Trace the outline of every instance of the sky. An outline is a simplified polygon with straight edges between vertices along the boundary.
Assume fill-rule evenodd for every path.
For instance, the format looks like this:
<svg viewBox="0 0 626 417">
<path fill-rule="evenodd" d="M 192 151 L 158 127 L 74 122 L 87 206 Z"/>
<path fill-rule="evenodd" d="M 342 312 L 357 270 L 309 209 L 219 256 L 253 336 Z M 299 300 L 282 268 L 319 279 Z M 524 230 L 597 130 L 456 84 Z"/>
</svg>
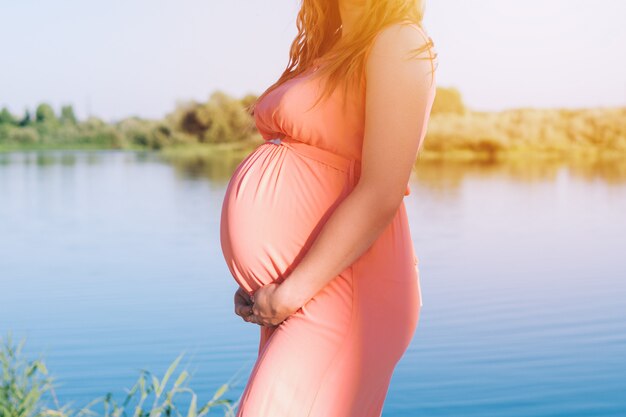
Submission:
<svg viewBox="0 0 626 417">
<path fill-rule="evenodd" d="M 287 65 L 289 48 L 296 34 L 295 20 L 301 0 L 120 0 L 98 1 L 70 0 L 0 0 L 0 37 L 3 41 L 0 56 L 0 103 L 18 116 L 44 102 L 50 103 L 58 112 L 61 105 L 71 104 L 80 119 L 93 115 L 110 122 L 132 116 L 159 118 L 173 110 L 177 103 L 191 100 L 206 101 L 213 91 L 220 90 L 234 97 L 260 93 L 277 79 Z M 522 107 L 594 107 L 626 105 L 626 24 L 626 0 L 426 0 L 424 27 L 433 40 L 439 56 L 438 86 L 458 88 L 467 106 L 475 110 L 499 110 Z"/>
</svg>

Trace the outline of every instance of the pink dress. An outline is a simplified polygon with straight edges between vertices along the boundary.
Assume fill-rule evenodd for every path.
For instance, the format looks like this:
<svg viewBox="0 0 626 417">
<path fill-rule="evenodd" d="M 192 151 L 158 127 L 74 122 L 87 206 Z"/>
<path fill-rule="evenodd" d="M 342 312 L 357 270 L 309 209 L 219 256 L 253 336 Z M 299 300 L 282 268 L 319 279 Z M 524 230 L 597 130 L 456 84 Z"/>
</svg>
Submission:
<svg viewBox="0 0 626 417">
<path fill-rule="evenodd" d="M 405 207 L 403 202 L 392 221 L 370 248 L 355 262 L 332 280 L 304 306 L 274 329 L 261 326 L 258 356 L 240 400 L 237 417 L 380 417 L 394 367 L 407 348 L 415 332 L 422 304 L 417 259 L 414 250 Z M 364 128 L 365 105 L 364 88 L 342 111 L 338 88 L 328 100 L 307 111 L 319 92 L 320 83 L 310 78 L 315 67 L 287 82 L 266 96 L 256 107 L 254 117 L 258 129 L 265 141 L 240 163 L 227 186 L 221 213 L 221 244 L 225 260 L 235 281 L 250 294 L 263 285 L 286 278 L 306 252 L 333 211 L 350 192 L 358 180 Z M 426 99 L 431 105 L 435 93 L 434 88 Z"/>
</svg>

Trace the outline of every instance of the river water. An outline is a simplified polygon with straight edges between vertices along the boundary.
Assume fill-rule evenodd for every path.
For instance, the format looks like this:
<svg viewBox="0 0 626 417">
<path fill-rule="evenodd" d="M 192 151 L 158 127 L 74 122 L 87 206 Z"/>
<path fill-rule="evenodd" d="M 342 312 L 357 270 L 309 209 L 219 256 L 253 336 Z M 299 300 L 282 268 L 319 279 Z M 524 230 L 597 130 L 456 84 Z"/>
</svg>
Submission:
<svg viewBox="0 0 626 417">
<path fill-rule="evenodd" d="M 415 337 L 394 373 L 382 416 L 508 416 L 626 416 L 626 177 L 623 166 L 599 165 L 569 166 L 555 163 L 477 164 L 439 163 L 420 161 L 411 181 L 411 194 L 405 198 L 420 268 L 423 308 Z M 56 393 L 60 401 L 80 405 L 109 391 L 121 397 L 145 368 L 160 376 L 179 353 L 184 353 L 183 365 L 193 374 L 189 386 L 206 402 L 223 382 L 233 382 L 225 397 L 235 400 L 242 391 L 257 354 L 258 328 L 233 314 L 232 296 L 236 288 L 223 260 L 219 242 L 220 207 L 232 165 L 168 164 L 152 153 L 120 151 L 51 151 L 0 153 L 0 337 L 11 331 L 14 339 L 26 338 L 26 352 L 33 357 L 41 354 L 57 383 Z"/>
</svg>

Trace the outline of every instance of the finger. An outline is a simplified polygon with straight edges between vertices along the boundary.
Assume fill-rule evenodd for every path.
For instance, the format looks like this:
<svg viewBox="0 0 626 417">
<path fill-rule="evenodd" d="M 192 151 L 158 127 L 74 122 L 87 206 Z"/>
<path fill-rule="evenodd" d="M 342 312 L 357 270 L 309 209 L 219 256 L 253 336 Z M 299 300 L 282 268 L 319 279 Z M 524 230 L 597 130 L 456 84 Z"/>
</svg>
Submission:
<svg viewBox="0 0 626 417">
<path fill-rule="evenodd" d="M 235 296 L 234 301 L 234 309 L 236 314 L 240 314 L 240 312 L 241 308 L 247 305 L 243 299 L 239 296 Z"/>
<path fill-rule="evenodd" d="M 237 295 L 235 298 L 234 302 L 235 306 L 234 305 L 235 314 L 242 316 L 248 314 L 250 314 L 251 308 L 251 304 L 250 304 L 244 300 L 241 296 Z"/>
<path fill-rule="evenodd" d="M 241 308 L 242 314 L 242 315 L 247 317 L 253 314 L 253 311 L 251 306 L 245 306 Z"/>
<path fill-rule="evenodd" d="M 239 287 L 238 291 L 237 289 L 237 293 L 240 297 L 240 298 L 246 301 L 246 303 L 250 304 L 251 303 L 251 299 L 250 296 L 247 291 L 246 292 L 243 288 Z"/>
<path fill-rule="evenodd" d="M 235 294 L 235 296 L 234 300 L 236 304 L 246 305 L 250 304 L 249 297 L 247 297 L 239 291 L 238 290 Z"/>
<path fill-rule="evenodd" d="M 237 311 L 244 312 L 247 310 L 252 308 L 252 306 L 240 300 L 239 301 L 235 303 L 235 308 L 239 310 Z"/>
<path fill-rule="evenodd" d="M 251 315 L 252 314 L 252 310 L 250 306 L 238 306 L 238 307 L 236 310 L 236 314 L 244 318 L 245 318 Z"/>
<path fill-rule="evenodd" d="M 252 299 L 250 295 L 247 291 L 242 290 L 241 292 L 242 296 L 248 304 L 250 304 L 252 303 Z"/>
</svg>

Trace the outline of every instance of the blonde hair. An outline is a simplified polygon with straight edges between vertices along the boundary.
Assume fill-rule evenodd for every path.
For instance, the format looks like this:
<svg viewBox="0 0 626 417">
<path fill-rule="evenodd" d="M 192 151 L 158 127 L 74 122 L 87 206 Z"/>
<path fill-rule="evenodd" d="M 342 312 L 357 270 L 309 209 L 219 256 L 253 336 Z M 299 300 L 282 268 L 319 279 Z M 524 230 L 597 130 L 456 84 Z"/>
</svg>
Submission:
<svg viewBox="0 0 626 417">
<path fill-rule="evenodd" d="M 336 43 L 341 37 L 341 23 L 337 0 L 302 0 L 296 23 L 298 33 L 291 45 L 288 65 L 278 80 L 264 91 L 251 106 L 251 111 L 269 93 L 284 83 L 308 70 L 318 58 L 326 62 L 312 75 L 324 78 L 325 82 L 322 93 L 315 102 L 314 107 L 321 99 L 329 97 L 339 85 L 343 84 L 345 98 L 350 91 L 351 86 L 357 89 L 364 87 L 364 71 L 368 54 L 378 33 L 384 28 L 392 24 L 407 21 L 417 24 L 426 34 L 422 24 L 424 9 L 424 0 L 364 0 L 363 9 L 364 18 L 351 34 L 346 36 L 341 46 L 324 56 Z M 430 59 L 433 73 L 437 56 L 432 39 L 428 36 L 427 41 L 420 47 L 412 51 L 412 56 L 421 59 Z M 423 51 L 429 51 L 428 57 L 418 57 Z"/>
</svg>

